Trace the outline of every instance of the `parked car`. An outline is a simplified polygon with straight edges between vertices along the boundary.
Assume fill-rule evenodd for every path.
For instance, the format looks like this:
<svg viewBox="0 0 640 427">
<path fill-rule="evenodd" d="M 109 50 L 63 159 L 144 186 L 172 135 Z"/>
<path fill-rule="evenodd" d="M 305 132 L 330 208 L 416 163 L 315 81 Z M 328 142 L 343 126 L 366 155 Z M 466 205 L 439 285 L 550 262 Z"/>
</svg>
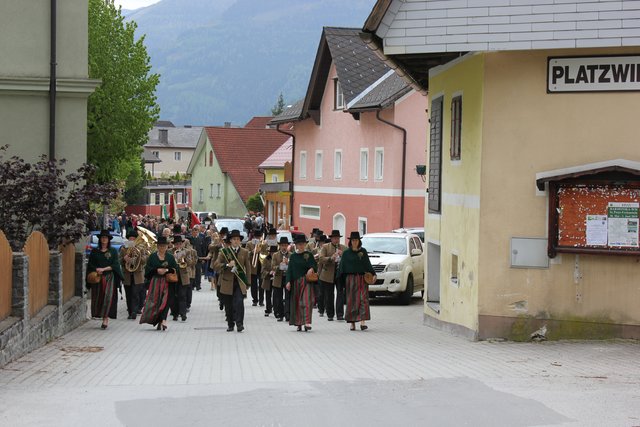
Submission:
<svg viewBox="0 0 640 427">
<path fill-rule="evenodd" d="M 100 234 L 100 231 L 90 231 L 89 239 L 85 248 L 85 254 L 88 256 L 94 248 L 98 248 L 98 239 L 97 235 Z M 124 244 L 125 240 L 122 236 L 115 232 L 111 231 L 109 232 L 113 238 L 111 241 L 111 246 L 117 250 Z"/>
<path fill-rule="evenodd" d="M 418 236 L 424 245 L 425 240 L 424 239 L 425 232 L 424 227 L 410 227 L 408 228 L 401 228 L 393 230 L 392 231 L 392 232 L 397 233 L 410 233 L 414 234 Z"/>
<path fill-rule="evenodd" d="M 230 233 L 233 229 L 239 230 L 242 237 L 242 244 L 246 244 L 248 240 L 248 234 L 244 228 L 244 220 L 236 218 L 221 218 L 214 221 L 217 230 L 219 230 L 223 227 L 227 227 Z"/>
<path fill-rule="evenodd" d="M 281 237 L 287 237 L 290 243 L 291 242 L 292 243 L 295 236 L 298 235 L 304 235 L 304 233 L 300 231 L 279 230 L 277 232 L 277 241 L 279 241 Z"/>
<path fill-rule="evenodd" d="M 198 212 L 194 212 L 194 213 L 198 218 L 201 223 L 204 224 L 205 219 L 208 217 L 212 219 L 217 217 L 216 213 L 214 212 L 210 212 L 200 211 Z"/>
<path fill-rule="evenodd" d="M 374 297 L 380 295 L 397 297 L 402 304 L 408 304 L 414 292 L 420 291 L 424 292 L 424 258 L 422 242 L 418 235 L 410 233 L 367 233 L 362 238 L 362 245 L 367 251 L 378 279 L 375 284 L 369 286 L 369 294 Z"/>
</svg>

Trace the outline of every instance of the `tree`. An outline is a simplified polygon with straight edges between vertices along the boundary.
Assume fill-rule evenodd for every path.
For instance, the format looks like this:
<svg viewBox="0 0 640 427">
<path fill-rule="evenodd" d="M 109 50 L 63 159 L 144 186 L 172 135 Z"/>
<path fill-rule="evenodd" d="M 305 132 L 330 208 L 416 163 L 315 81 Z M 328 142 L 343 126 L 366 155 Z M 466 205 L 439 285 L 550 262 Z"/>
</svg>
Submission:
<svg viewBox="0 0 640 427">
<path fill-rule="evenodd" d="M 8 146 L 0 146 L 0 221 L 0 225 L 14 251 L 20 251 L 32 231 L 39 230 L 46 236 L 50 248 L 55 248 L 62 243 L 78 241 L 86 232 L 90 203 L 105 204 L 117 197 L 118 189 L 114 183 L 99 184 L 93 179 L 97 168 L 88 164 L 81 166 L 78 170 L 67 173 L 63 168 L 65 159 L 49 161 L 44 154 L 38 162 L 31 164 L 16 156 L 6 159 L 4 155 Z"/>
<path fill-rule="evenodd" d="M 282 92 L 281 92 L 274 106 L 271 110 L 272 116 L 277 116 L 283 112 L 285 108 L 285 103 Z"/>
<path fill-rule="evenodd" d="M 145 174 L 143 165 L 139 168 L 133 168 L 128 176 L 125 184 L 124 199 L 126 203 L 130 205 L 142 203 L 145 194 L 144 187 Z M 139 159 L 139 163 L 143 164 L 143 159 Z"/>
<path fill-rule="evenodd" d="M 246 205 L 247 210 L 251 212 L 262 212 L 264 209 L 264 205 L 261 198 L 260 193 L 256 193 L 248 198 Z"/>
<path fill-rule="evenodd" d="M 150 59 L 147 53 L 143 37 L 136 41 L 135 36 L 136 22 L 124 22 L 120 9 L 116 9 L 112 2 L 101 0 L 89 0 L 89 74 L 91 78 L 101 79 L 102 83 L 88 99 L 88 162 L 98 167 L 96 178 L 98 182 L 124 181 L 134 171 L 140 174 L 140 158 L 143 146 L 147 141 L 149 131 L 159 116 L 159 107 L 156 102 L 155 91 L 159 81 L 159 75 L 151 73 Z"/>
</svg>

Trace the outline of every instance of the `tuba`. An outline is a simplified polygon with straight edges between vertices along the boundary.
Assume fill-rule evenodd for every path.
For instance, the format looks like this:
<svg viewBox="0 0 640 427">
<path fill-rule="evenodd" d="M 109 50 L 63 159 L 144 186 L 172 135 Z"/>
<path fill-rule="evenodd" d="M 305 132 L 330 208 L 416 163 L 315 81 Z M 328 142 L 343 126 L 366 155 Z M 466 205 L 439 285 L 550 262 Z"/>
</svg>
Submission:
<svg viewBox="0 0 640 427">
<path fill-rule="evenodd" d="M 139 246 L 144 243 L 143 238 L 139 235 L 133 242 L 129 242 L 125 243 L 126 250 L 125 255 L 129 257 L 129 261 L 125 262 L 125 268 L 127 272 L 133 272 L 137 271 L 140 267 L 142 261 L 143 255 L 143 250 Z"/>
</svg>

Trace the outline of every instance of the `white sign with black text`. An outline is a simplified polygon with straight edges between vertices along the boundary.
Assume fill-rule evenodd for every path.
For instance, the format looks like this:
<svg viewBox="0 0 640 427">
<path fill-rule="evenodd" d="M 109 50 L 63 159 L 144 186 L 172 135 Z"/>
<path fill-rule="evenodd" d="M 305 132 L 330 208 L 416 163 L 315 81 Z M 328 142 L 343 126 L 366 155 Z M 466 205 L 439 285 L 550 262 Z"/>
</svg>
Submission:
<svg viewBox="0 0 640 427">
<path fill-rule="evenodd" d="M 626 56 L 571 57 L 548 57 L 548 76 L 547 89 L 549 93 L 566 92 L 588 92 L 611 91 L 640 91 L 640 56 Z"/>
</svg>

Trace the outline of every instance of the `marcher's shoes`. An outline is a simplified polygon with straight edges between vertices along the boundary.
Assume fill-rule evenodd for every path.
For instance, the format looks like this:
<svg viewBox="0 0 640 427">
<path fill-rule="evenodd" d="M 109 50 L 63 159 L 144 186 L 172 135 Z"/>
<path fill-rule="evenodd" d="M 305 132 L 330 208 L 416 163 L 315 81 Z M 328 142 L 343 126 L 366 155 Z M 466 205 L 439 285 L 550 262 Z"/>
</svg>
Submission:
<svg viewBox="0 0 640 427">
<path fill-rule="evenodd" d="M 326 320 L 330 321 L 334 321 L 333 317 L 330 317 Z"/>
<path fill-rule="evenodd" d="M 253 302 L 252 305 L 252 306 L 256 306 L 259 304 L 257 302 Z"/>
<path fill-rule="evenodd" d="M 167 330 L 167 326 L 166 325 L 162 325 L 162 331 L 166 331 Z"/>
<path fill-rule="evenodd" d="M 242 325 L 238 325 L 237 328 L 237 332 L 242 332 L 244 330 L 244 326 Z"/>
<path fill-rule="evenodd" d="M 101 326 L 101 329 L 107 329 L 108 325 L 103 323 Z"/>
<path fill-rule="evenodd" d="M 228 326 L 227 330 L 225 331 L 230 332 L 231 332 L 235 329 L 234 328 L 233 326 Z"/>
<path fill-rule="evenodd" d="M 311 326 L 306 326 L 305 324 L 304 329 L 304 331 L 307 332 L 313 329 L 312 328 Z"/>
<path fill-rule="evenodd" d="M 262 307 L 264 306 L 264 303 L 259 303 L 259 306 Z"/>
<path fill-rule="evenodd" d="M 178 315 L 174 315 L 173 317 L 173 321 L 177 321 L 178 319 Z"/>
<path fill-rule="evenodd" d="M 136 315 L 130 314 L 128 315 L 128 319 L 132 320 L 131 319 L 135 320 L 136 317 L 134 316 Z"/>
<path fill-rule="evenodd" d="M 366 325 L 362 325 L 361 323 L 360 328 L 362 331 L 369 329 L 368 328 L 368 326 Z"/>
<path fill-rule="evenodd" d="M 220 303 L 219 305 L 219 309 L 222 310 L 224 310 L 224 306 L 223 303 Z"/>
<path fill-rule="evenodd" d="M 341 316 L 337 317 L 337 320 L 340 321 L 344 321 L 344 317 L 339 317 Z"/>
<path fill-rule="evenodd" d="M 320 312 L 319 315 L 319 317 L 324 317 L 324 313 L 322 312 Z"/>
<path fill-rule="evenodd" d="M 302 326 L 298 326 L 297 329 L 297 331 L 302 331 Z"/>
<path fill-rule="evenodd" d="M 270 313 L 269 312 L 265 312 L 264 315 L 265 317 L 269 317 Z"/>
<path fill-rule="evenodd" d="M 351 331 L 355 331 L 356 329 L 355 323 L 352 323 L 351 327 L 350 328 Z"/>
<path fill-rule="evenodd" d="M 187 316 L 185 315 L 186 316 L 182 316 L 181 318 L 183 322 L 187 320 Z"/>
<path fill-rule="evenodd" d="M 281 317 L 277 318 L 278 323 L 279 322 L 282 322 L 284 320 L 282 319 L 284 318 Z"/>
</svg>

